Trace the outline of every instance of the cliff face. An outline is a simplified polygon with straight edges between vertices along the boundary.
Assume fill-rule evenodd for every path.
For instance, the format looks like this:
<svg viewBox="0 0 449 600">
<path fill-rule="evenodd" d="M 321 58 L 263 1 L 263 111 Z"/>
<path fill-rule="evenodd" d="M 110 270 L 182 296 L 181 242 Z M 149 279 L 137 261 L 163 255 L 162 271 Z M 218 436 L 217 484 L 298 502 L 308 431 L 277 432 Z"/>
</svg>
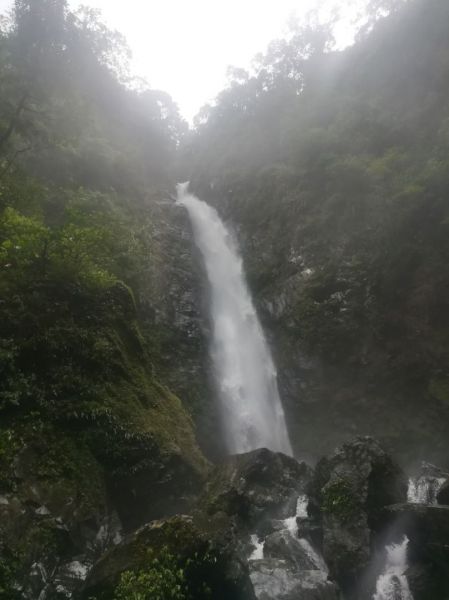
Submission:
<svg viewBox="0 0 449 600">
<path fill-rule="evenodd" d="M 444 459 L 448 449 L 445 428 L 449 415 L 448 226 L 449 218 L 448 181 L 448 4 L 440 0 L 409 0 L 361 33 L 355 45 L 343 51 L 323 52 L 321 48 L 304 48 L 300 33 L 284 44 L 271 46 L 255 71 L 234 80 L 207 111 L 186 153 L 193 170 L 193 188 L 202 199 L 212 202 L 237 231 L 249 283 L 273 347 L 295 449 L 301 454 L 324 452 L 356 432 L 375 435 L 407 461 L 423 457 Z M 292 64 L 290 56 L 302 57 Z"/>
<path fill-rule="evenodd" d="M 445 300 L 445 284 L 439 253 L 432 254 L 432 241 L 428 240 L 429 247 L 389 254 L 389 248 L 380 255 L 368 247 L 372 240 L 361 241 L 362 232 L 347 230 L 332 231 L 333 225 L 337 228 L 337 216 L 330 214 L 325 227 L 299 214 L 292 214 L 292 202 L 285 205 L 286 196 L 268 213 L 242 210 L 242 205 L 260 202 L 259 192 L 270 196 L 270 190 L 261 191 L 261 181 L 245 182 L 246 189 L 198 186 L 198 194 L 214 203 L 234 228 L 240 244 L 249 283 L 274 354 L 281 393 L 288 416 L 288 423 L 296 453 L 301 456 L 323 454 L 355 434 L 374 435 L 406 462 L 428 457 L 441 462 L 447 452 L 446 425 L 449 414 L 446 371 L 447 347 L 443 340 L 447 330 Z M 392 277 L 397 283 L 391 288 Z"/>
<path fill-rule="evenodd" d="M 224 452 L 212 371 L 208 348 L 209 327 L 208 304 L 208 289 L 201 258 L 195 246 L 189 219 L 185 209 L 177 206 L 170 198 L 149 206 L 152 226 L 152 251 L 145 268 L 138 273 L 138 310 L 153 366 L 160 379 L 181 398 L 184 406 L 194 420 L 199 443 L 209 457 L 220 456 Z"/>
</svg>

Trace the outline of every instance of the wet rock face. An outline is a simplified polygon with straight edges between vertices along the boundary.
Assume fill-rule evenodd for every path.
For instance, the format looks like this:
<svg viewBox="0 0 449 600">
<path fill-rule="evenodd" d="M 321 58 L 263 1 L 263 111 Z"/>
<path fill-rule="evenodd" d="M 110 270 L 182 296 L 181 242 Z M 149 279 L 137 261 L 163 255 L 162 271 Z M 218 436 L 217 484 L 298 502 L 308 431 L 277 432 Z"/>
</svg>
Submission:
<svg viewBox="0 0 449 600">
<path fill-rule="evenodd" d="M 233 517 L 248 530 L 255 531 L 263 528 L 264 521 L 268 519 L 283 519 L 294 513 L 298 495 L 304 491 L 312 476 L 312 469 L 304 463 L 299 463 L 294 459 L 281 453 L 274 453 L 264 448 L 247 453 L 233 456 L 214 469 L 205 487 L 205 491 L 200 500 L 199 505 L 202 510 L 211 515 L 222 512 Z"/>
<path fill-rule="evenodd" d="M 338 600 L 339 596 L 336 586 L 327 580 L 326 575 L 316 570 L 297 572 L 289 569 L 287 561 L 272 559 L 259 561 L 252 569 L 251 578 L 258 600 Z"/>
<path fill-rule="evenodd" d="M 438 503 L 444 505 L 449 505 L 449 478 L 445 480 L 445 481 L 440 488 L 436 498 Z"/>
<path fill-rule="evenodd" d="M 370 561 L 372 531 L 382 527 L 382 511 L 394 498 L 396 502 L 406 500 L 407 484 L 404 472 L 381 447 L 372 438 L 360 437 L 336 450 L 332 456 L 323 459 L 318 463 L 313 480 L 309 488 L 310 503 L 309 513 L 317 519 L 321 519 L 323 530 L 323 553 L 331 574 L 344 590 L 352 590 L 357 586 L 363 572 L 367 568 Z"/>
<path fill-rule="evenodd" d="M 255 600 L 246 562 L 239 553 L 234 531 L 230 523 L 210 521 L 200 523 L 191 517 L 178 516 L 170 519 L 152 522 L 126 537 L 123 542 L 102 557 L 94 566 L 88 577 L 81 595 L 82 600 L 88 600 L 92 597 L 102 600 L 110 600 L 122 573 L 126 571 L 138 572 L 148 567 L 149 556 L 158 557 L 162 551 L 177 557 L 180 567 L 184 569 L 187 584 L 191 593 L 197 600 L 201 600 L 212 597 L 218 600 Z"/>
<path fill-rule="evenodd" d="M 212 400 L 215 393 L 212 382 L 208 348 L 208 313 L 207 284 L 204 277 L 202 261 L 196 250 L 188 216 L 185 208 L 177 206 L 173 203 L 150 206 L 154 229 L 151 233 L 151 251 L 153 259 L 148 262 L 148 268 L 138 274 L 138 309 L 143 331 L 150 343 L 152 362 L 160 380 L 182 400 L 195 422 L 199 444 L 208 457 L 216 460 L 226 454 L 221 433 L 218 408 Z"/>
</svg>

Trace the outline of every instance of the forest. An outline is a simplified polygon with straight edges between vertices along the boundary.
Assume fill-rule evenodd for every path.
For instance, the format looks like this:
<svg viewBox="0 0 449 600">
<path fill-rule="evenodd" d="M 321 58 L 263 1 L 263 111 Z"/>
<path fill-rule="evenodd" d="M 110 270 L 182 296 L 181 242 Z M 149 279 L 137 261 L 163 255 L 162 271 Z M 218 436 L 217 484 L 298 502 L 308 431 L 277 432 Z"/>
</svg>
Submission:
<svg viewBox="0 0 449 600">
<path fill-rule="evenodd" d="M 227 86 L 188 125 L 173 98 L 131 74 L 131 51 L 124 36 L 105 25 L 99 12 L 90 7 L 71 8 L 66 0 L 17 0 L 0 21 L 0 600 L 449 600 L 449 3 L 445 0 L 368 0 L 353 44 L 341 49 L 334 38 L 335 21 L 323 22 L 313 11 L 254 58 L 251 69 L 229 68 Z"/>
</svg>

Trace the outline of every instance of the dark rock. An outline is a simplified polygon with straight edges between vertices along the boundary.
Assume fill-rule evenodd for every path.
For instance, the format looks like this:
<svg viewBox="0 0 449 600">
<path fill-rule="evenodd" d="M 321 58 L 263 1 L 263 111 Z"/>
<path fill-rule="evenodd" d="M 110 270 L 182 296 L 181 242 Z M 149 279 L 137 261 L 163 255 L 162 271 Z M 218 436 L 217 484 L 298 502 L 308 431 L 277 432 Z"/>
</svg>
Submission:
<svg viewBox="0 0 449 600">
<path fill-rule="evenodd" d="M 252 532 L 263 526 L 263 521 L 267 519 L 283 519 L 294 513 L 298 495 L 304 491 L 312 476 L 312 469 L 304 463 L 300 463 L 288 456 L 265 449 L 260 449 L 248 453 L 232 456 L 212 472 L 199 503 L 202 510 L 211 515 L 221 512 L 236 518 L 241 525 Z"/>
<path fill-rule="evenodd" d="M 184 208 L 173 204 L 150 203 L 151 219 L 153 223 L 151 234 L 151 243 L 153 259 L 146 262 L 146 268 L 139 273 L 138 306 L 139 316 L 152 347 L 151 360 L 163 381 L 183 402 L 186 407 L 194 407 L 196 431 L 201 448 L 214 462 L 226 454 L 220 423 L 217 403 L 209 401 L 214 395 L 208 349 L 207 299 L 202 262 L 197 255 L 188 214 Z"/>
<path fill-rule="evenodd" d="M 315 519 L 311 518 L 304 518 L 298 517 L 297 522 L 301 537 L 308 539 L 314 547 L 320 549 L 322 552 L 323 538 L 323 534 L 321 525 Z"/>
<path fill-rule="evenodd" d="M 387 522 L 392 528 L 405 534 L 410 539 L 409 554 L 412 561 L 424 560 L 433 554 L 437 546 L 448 553 L 448 565 L 449 563 L 449 506 L 409 504 L 397 504 L 392 506 L 386 507 Z"/>
<path fill-rule="evenodd" d="M 285 524 L 285 520 L 273 519 L 265 519 L 257 528 L 258 535 L 262 538 L 266 538 L 269 535 L 275 532 L 284 530 L 286 526 Z"/>
<path fill-rule="evenodd" d="M 414 600 L 433 600 L 446 597 L 440 587 L 438 580 L 438 574 L 433 572 L 433 569 L 427 565 L 422 565 L 416 564 L 406 570 L 406 575 Z"/>
<path fill-rule="evenodd" d="M 376 441 L 368 437 L 359 437 L 352 442 L 345 444 L 330 457 L 322 459 L 317 465 L 314 478 L 309 488 L 310 503 L 309 511 L 313 517 L 322 519 L 323 533 L 323 554 L 333 578 L 346 590 L 353 589 L 357 586 L 364 571 L 368 567 L 371 556 L 372 531 L 382 527 L 383 507 L 391 503 L 393 498 L 397 502 L 406 500 L 407 484 L 405 475 L 401 469 L 379 445 Z"/>
<path fill-rule="evenodd" d="M 101 600 L 110 599 L 123 571 L 138 571 L 144 569 L 148 564 L 149 551 L 157 557 L 163 548 L 175 557 L 184 565 L 187 582 L 195 598 L 200 600 L 204 597 L 200 591 L 204 584 L 210 589 L 213 600 L 253 600 L 254 596 L 246 562 L 241 556 L 232 523 L 222 518 L 212 519 L 200 523 L 191 517 L 178 516 L 170 519 L 152 522 L 126 537 L 123 542 L 108 552 L 95 564 L 86 581 L 83 591 L 82 598 L 87 600 L 93 596 Z M 188 568 L 189 560 L 194 559 L 196 567 Z"/>
<path fill-rule="evenodd" d="M 439 490 L 436 497 L 438 503 L 442 505 L 449 505 L 449 477 L 442 485 Z"/>
<path fill-rule="evenodd" d="M 317 568 L 298 538 L 291 535 L 290 531 L 284 530 L 273 533 L 266 538 L 264 548 L 264 558 L 270 558 L 281 559 L 291 564 L 292 568 L 299 570 L 313 570 Z"/>
</svg>

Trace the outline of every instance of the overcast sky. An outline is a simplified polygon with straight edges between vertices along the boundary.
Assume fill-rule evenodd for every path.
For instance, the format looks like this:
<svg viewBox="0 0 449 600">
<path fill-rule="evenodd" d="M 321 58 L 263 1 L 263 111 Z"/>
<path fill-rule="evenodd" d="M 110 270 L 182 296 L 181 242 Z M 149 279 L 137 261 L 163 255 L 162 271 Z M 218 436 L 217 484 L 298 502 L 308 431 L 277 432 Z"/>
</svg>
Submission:
<svg viewBox="0 0 449 600">
<path fill-rule="evenodd" d="M 206 102 L 211 101 L 226 83 L 226 70 L 229 65 L 248 67 L 254 55 L 258 52 L 263 51 L 271 40 L 285 33 L 287 20 L 292 13 L 304 14 L 315 4 L 316 0 L 84 0 L 69 0 L 73 8 L 80 4 L 85 4 L 101 9 L 104 20 L 109 26 L 122 32 L 127 39 L 133 53 L 133 70 L 135 74 L 148 80 L 151 86 L 168 92 L 178 104 L 183 115 L 190 120 Z M 0 13 L 12 4 L 11 0 L 0 0 Z"/>
</svg>

